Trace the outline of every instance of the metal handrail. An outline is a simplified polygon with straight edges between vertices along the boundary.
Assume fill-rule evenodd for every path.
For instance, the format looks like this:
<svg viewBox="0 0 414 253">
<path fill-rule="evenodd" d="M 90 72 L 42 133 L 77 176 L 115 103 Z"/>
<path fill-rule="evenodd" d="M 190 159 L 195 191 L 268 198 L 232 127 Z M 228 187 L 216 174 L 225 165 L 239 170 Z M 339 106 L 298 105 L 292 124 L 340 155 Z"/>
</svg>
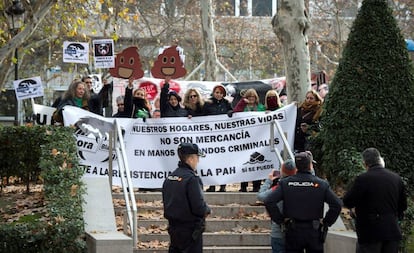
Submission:
<svg viewBox="0 0 414 253">
<path fill-rule="evenodd" d="M 127 214 L 132 236 L 134 248 L 138 247 L 137 246 L 137 208 L 133 185 L 132 183 L 130 171 L 125 151 L 125 146 L 121 128 L 116 119 L 114 121 L 114 138 L 115 148 L 118 164 L 118 168 L 120 172 L 121 176 L 121 180 L 123 191 L 124 199 L 126 203 L 126 208 Z M 124 233 L 126 232 L 124 229 Z"/>
<path fill-rule="evenodd" d="M 291 159 L 294 160 L 294 156 L 291 150 L 288 142 L 280 125 L 278 121 L 276 120 L 275 120 L 271 122 L 270 127 L 270 145 L 271 151 L 276 153 L 277 157 L 279 160 L 280 164 L 282 164 L 284 160 L 283 159 L 280 154 L 279 150 L 275 146 L 274 138 L 275 126 L 284 144 L 284 150 L 288 150 L 287 151 Z"/>
</svg>

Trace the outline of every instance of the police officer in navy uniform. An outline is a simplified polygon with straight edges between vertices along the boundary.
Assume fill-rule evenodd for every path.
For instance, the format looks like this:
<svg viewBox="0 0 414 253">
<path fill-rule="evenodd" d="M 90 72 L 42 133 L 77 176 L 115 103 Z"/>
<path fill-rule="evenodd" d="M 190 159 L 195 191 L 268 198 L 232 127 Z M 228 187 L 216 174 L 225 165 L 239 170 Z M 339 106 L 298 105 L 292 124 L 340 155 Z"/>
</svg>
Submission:
<svg viewBox="0 0 414 253">
<path fill-rule="evenodd" d="M 178 168 L 171 173 L 163 183 L 162 193 L 164 209 L 164 216 L 169 222 L 168 232 L 170 236 L 170 242 L 169 253 L 201 253 L 203 248 L 202 237 L 205 227 L 205 218 L 212 212 L 204 199 L 203 186 L 202 182 L 196 173 L 196 167 L 199 162 L 199 157 L 205 156 L 196 144 L 188 143 L 181 143 L 178 147 L 178 155 L 180 160 L 178 164 Z"/>
<path fill-rule="evenodd" d="M 285 252 L 303 252 L 305 249 L 307 253 L 323 252 L 323 246 L 326 236 L 328 227 L 334 224 L 340 213 L 342 205 L 341 201 L 330 188 L 328 182 L 311 174 L 312 169 L 313 155 L 308 151 L 295 154 L 295 161 L 297 168 L 297 174 L 280 180 L 279 187 L 269 194 L 264 202 L 271 219 L 286 230 L 285 237 Z M 277 203 L 283 200 L 283 214 L 278 210 Z M 330 206 L 324 218 L 324 205 L 325 202 Z"/>
</svg>

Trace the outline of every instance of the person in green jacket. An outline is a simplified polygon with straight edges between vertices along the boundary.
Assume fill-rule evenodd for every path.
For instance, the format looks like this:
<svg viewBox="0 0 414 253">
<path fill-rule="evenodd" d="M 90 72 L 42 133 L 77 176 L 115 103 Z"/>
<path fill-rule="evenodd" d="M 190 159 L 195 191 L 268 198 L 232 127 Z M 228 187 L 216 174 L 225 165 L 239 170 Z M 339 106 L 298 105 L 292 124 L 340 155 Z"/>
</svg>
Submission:
<svg viewBox="0 0 414 253">
<path fill-rule="evenodd" d="M 234 112 L 238 112 L 259 111 L 266 111 L 266 109 L 264 105 L 260 103 L 260 100 L 258 94 L 255 89 L 251 88 L 249 89 L 248 89 L 244 92 L 243 96 L 236 105 L 234 109 Z M 262 180 L 257 180 L 253 181 L 253 192 L 258 192 L 260 188 Z M 247 190 L 248 182 L 242 182 L 241 185 L 240 192 L 247 192 Z"/>
</svg>

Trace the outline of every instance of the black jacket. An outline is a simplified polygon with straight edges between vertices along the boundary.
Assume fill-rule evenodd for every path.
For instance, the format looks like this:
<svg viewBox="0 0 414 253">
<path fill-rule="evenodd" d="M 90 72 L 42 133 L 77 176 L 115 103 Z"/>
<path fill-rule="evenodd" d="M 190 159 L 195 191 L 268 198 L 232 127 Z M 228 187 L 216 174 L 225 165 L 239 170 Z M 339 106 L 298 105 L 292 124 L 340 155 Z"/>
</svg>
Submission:
<svg viewBox="0 0 414 253">
<path fill-rule="evenodd" d="M 201 104 L 199 103 L 196 104 L 196 109 L 194 110 L 186 106 L 185 108 L 187 111 L 189 116 L 190 114 L 192 117 L 201 116 L 205 116 L 205 112 L 204 111 L 203 106 L 199 105 Z"/>
<path fill-rule="evenodd" d="M 328 182 L 318 177 L 314 176 L 309 172 L 298 171 L 296 175 L 289 176 L 279 181 L 279 186 L 270 193 L 266 198 L 264 202 L 267 210 L 273 221 L 279 224 L 283 223 L 284 218 L 288 218 L 300 221 L 309 221 L 323 219 L 324 225 L 331 226 L 336 220 L 340 213 L 342 204 L 340 200 L 330 188 Z M 283 200 L 283 215 L 277 206 L 277 203 Z M 329 205 L 329 209 L 323 218 L 325 201 Z"/>
<path fill-rule="evenodd" d="M 211 98 L 205 102 L 203 110 L 205 115 L 212 115 L 227 114 L 232 113 L 233 109 L 230 102 L 228 100 L 224 99 L 218 100 L 213 97 Z"/>
<path fill-rule="evenodd" d="M 128 118 L 129 116 L 125 111 L 121 112 L 119 111 L 113 115 L 111 116 L 114 118 Z"/>
<path fill-rule="evenodd" d="M 108 102 L 106 102 L 108 96 L 109 84 L 103 86 L 99 93 L 96 93 L 92 90 L 94 89 L 90 90 L 90 98 L 88 102 L 88 106 L 90 111 L 96 114 L 103 116 L 103 108 L 106 107 L 107 107 Z"/>
<path fill-rule="evenodd" d="M 74 99 L 72 98 L 64 98 L 66 99 L 61 98 L 58 105 L 57 104 L 57 108 L 54 112 L 52 116 L 52 117 L 54 121 L 59 123 L 63 123 L 63 108 L 67 105 L 74 106 L 78 106 Z M 82 99 L 82 104 L 81 108 L 89 111 L 88 102 L 88 100 L 84 99 Z"/>
<path fill-rule="evenodd" d="M 168 97 L 169 89 L 169 84 L 167 83 L 166 82 L 161 90 L 160 99 L 160 107 L 161 117 L 187 117 L 188 113 L 186 109 L 182 107 L 181 107 L 180 103 L 175 107 L 171 106 L 171 105 L 168 100 L 169 100 L 169 95 Z"/>
<path fill-rule="evenodd" d="M 211 211 L 204 199 L 202 180 L 200 179 L 188 164 L 179 162 L 178 167 L 163 183 L 162 193 L 164 209 L 164 217 L 168 220 L 170 224 L 177 224 L 189 227 L 204 223 L 205 216 L 211 212 Z"/>
<path fill-rule="evenodd" d="M 368 171 L 358 176 L 355 180 L 353 185 L 345 195 L 343 199 L 345 206 L 349 208 L 355 208 L 356 218 L 356 230 L 359 243 L 376 242 L 386 240 L 396 241 L 402 239 L 401 232 L 398 223 L 398 219 L 402 219 L 404 211 L 407 209 L 407 198 L 404 185 L 402 180 L 397 174 L 386 169 L 379 165 L 368 168 Z"/>
</svg>

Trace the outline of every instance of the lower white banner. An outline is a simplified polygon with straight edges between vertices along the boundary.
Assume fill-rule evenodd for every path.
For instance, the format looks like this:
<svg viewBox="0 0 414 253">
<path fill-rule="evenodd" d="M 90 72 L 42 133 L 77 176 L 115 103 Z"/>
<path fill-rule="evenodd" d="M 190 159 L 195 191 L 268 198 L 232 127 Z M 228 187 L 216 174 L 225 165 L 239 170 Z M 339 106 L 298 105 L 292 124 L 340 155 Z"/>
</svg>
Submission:
<svg viewBox="0 0 414 253">
<path fill-rule="evenodd" d="M 178 162 L 177 147 L 180 142 L 188 142 L 195 143 L 206 153 L 206 157 L 200 159 L 197 171 L 205 185 L 216 185 L 252 181 L 266 178 L 272 169 L 279 169 L 280 164 L 276 154 L 271 148 L 271 124 L 275 119 L 279 123 L 291 147 L 293 147 L 294 133 L 296 117 L 296 107 L 294 103 L 272 112 L 246 112 L 234 113 L 231 118 L 226 115 L 195 117 L 189 119 L 185 117 L 153 119 L 149 118 L 145 122 L 141 119 L 134 119 L 116 118 L 117 122 L 121 127 L 124 133 L 127 160 L 129 167 L 134 187 L 147 188 L 161 188 L 164 180 L 177 166 Z M 109 141 L 108 132 L 112 129 L 115 118 L 106 118 L 72 106 L 65 106 L 63 113 L 65 125 L 75 125 L 78 150 L 78 154 L 86 176 L 108 176 L 109 170 Z M 113 185 L 120 185 L 121 183 L 116 154 L 113 153 Z M 284 146 L 281 137 L 275 126 L 274 133 L 274 141 L 276 150 L 283 150 Z"/>
</svg>

